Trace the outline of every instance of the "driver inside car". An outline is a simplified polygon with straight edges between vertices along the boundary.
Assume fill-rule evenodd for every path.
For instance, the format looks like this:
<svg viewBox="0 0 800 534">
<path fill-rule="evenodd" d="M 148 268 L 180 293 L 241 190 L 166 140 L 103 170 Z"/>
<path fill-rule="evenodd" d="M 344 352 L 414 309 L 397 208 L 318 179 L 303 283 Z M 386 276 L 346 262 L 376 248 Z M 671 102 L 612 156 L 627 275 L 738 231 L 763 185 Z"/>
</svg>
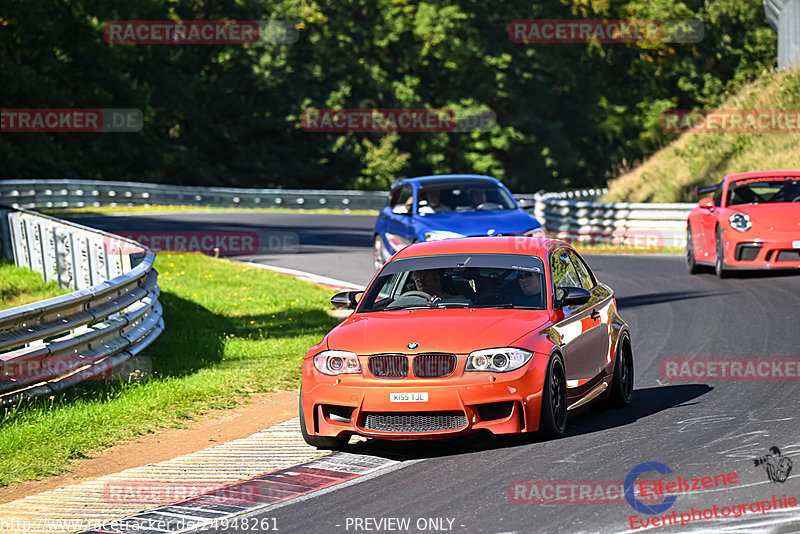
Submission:
<svg viewBox="0 0 800 534">
<path fill-rule="evenodd" d="M 442 284 L 442 276 L 438 269 L 430 269 L 428 270 L 413 271 L 412 276 L 417 290 L 428 294 L 436 300 L 454 299 L 458 297 L 445 291 Z"/>
</svg>

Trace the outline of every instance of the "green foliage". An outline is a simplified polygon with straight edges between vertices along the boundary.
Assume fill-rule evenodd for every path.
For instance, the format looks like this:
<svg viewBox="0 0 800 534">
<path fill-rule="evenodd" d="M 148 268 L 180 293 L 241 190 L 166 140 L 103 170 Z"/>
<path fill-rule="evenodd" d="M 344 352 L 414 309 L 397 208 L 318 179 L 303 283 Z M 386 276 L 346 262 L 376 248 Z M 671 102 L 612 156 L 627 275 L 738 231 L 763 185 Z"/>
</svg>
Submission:
<svg viewBox="0 0 800 534">
<path fill-rule="evenodd" d="M 350 0 L 336 3 L 301 0 L 190 0 L 129 2 L 121 0 L 7 0 L 0 15 L 0 61 L 3 108 L 48 107 L 139 108 L 146 122 L 140 133 L 6 133 L 0 136 L 0 178 L 63 177 L 132 180 L 182 184 L 306 188 L 385 188 L 393 178 L 431 173 L 472 172 L 495 174 L 516 191 L 601 185 L 614 170 L 649 155 L 669 141 L 660 130 L 658 118 L 663 109 L 715 106 L 724 96 L 773 66 L 777 37 L 767 25 L 762 4 L 748 0 L 587 0 L 482 2 L 475 0 Z M 512 19 L 581 18 L 617 19 L 696 18 L 705 24 L 705 37 L 700 43 L 566 44 L 520 44 L 509 41 L 507 29 Z M 300 39 L 291 45 L 263 42 L 247 45 L 110 45 L 103 40 L 102 27 L 107 20 L 156 20 L 185 19 L 296 20 Z M 489 131 L 425 133 L 314 133 L 300 129 L 300 114 L 307 107 L 492 109 L 498 124 Z"/>
</svg>

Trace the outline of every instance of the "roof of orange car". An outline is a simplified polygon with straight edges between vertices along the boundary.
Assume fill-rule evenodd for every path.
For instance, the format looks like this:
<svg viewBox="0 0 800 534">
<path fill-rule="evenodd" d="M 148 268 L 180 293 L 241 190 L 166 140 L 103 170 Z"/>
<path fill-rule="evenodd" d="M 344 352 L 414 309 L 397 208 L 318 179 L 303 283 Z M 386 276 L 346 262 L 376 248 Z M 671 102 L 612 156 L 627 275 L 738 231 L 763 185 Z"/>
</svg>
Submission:
<svg viewBox="0 0 800 534">
<path fill-rule="evenodd" d="M 537 256 L 543 258 L 551 243 L 563 243 L 558 240 L 517 236 L 503 236 L 499 237 L 477 237 L 463 238 L 417 243 L 406 247 L 397 253 L 395 259 L 411 257 L 447 254 L 467 254 L 474 253 L 516 254 Z"/>
</svg>

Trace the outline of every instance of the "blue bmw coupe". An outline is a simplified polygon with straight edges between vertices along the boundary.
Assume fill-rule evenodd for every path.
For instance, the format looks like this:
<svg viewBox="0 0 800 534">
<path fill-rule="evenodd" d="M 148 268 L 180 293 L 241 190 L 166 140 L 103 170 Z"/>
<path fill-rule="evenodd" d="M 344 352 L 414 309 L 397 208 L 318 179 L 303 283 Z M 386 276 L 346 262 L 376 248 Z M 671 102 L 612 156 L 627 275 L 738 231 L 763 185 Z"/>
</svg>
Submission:
<svg viewBox="0 0 800 534">
<path fill-rule="evenodd" d="M 395 253 L 409 244 L 416 242 L 479 236 L 517 236 L 544 237 L 543 228 L 538 220 L 519 206 L 507 188 L 495 178 L 479 175 L 437 175 L 400 180 L 393 183 L 387 204 L 380 212 L 374 231 L 374 256 L 375 268 L 379 269 Z"/>
</svg>

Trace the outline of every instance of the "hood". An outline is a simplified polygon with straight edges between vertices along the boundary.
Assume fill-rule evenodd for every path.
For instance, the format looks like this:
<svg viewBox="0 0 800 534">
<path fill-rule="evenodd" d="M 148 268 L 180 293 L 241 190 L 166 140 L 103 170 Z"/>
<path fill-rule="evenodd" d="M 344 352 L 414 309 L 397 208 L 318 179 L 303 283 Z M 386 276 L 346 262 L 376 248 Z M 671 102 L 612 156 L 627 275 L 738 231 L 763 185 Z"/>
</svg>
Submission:
<svg viewBox="0 0 800 534">
<path fill-rule="evenodd" d="M 441 213 L 416 216 L 416 221 L 421 227 L 420 234 L 432 230 L 442 230 L 456 232 L 468 236 L 507 235 L 520 235 L 529 230 L 540 227 L 540 224 L 536 218 L 522 209 L 507 210 Z"/>
<path fill-rule="evenodd" d="M 731 211 L 728 215 L 738 212 L 748 215 L 753 224 L 753 228 L 761 228 L 770 231 L 791 231 L 800 232 L 800 202 L 795 203 L 753 204 L 736 205 L 726 208 Z"/>
<path fill-rule="evenodd" d="M 333 329 L 328 336 L 328 348 L 351 351 L 360 354 L 395 353 L 442 352 L 464 354 L 480 349 L 508 346 L 522 336 L 532 331 L 541 329 L 549 320 L 549 312 L 542 310 L 482 309 L 460 309 L 433 309 L 386 311 L 351 315 L 348 319 Z M 413 350 L 407 349 L 410 342 L 417 342 L 420 346 Z"/>
</svg>

